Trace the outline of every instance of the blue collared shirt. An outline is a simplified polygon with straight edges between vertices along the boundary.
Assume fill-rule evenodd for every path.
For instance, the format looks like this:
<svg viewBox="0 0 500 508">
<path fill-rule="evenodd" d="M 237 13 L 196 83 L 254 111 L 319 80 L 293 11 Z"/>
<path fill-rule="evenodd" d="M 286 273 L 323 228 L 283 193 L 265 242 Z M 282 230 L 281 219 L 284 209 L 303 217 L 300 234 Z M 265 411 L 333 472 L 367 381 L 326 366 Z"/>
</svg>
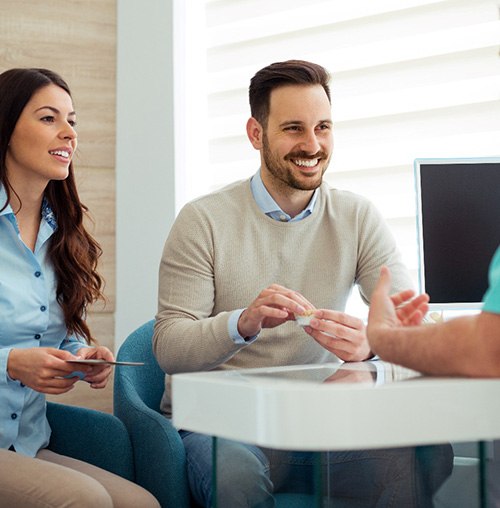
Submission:
<svg viewBox="0 0 500 508">
<path fill-rule="evenodd" d="M 294 217 L 293 218 L 283 211 L 275 201 L 265 187 L 259 170 L 251 179 L 251 188 L 254 199 L 261 210 L 270 217 L 278 221 L 285 222 L 297 222 L 309 216 L 313 211 L 318 195 L 318 189 L 315 190 L 306 208 L 299 214 Z"/>
<path fill-rule="evenodd" d="M 37 392 L 10 378 L 7 371 L 7 361 L 11 349 L 45 347 L 63 349 L 73 353 L 87 345 L 76 337 L 68 336 L 61 307 L 56 300 L 56 279 L 53 267 L 48 257 L 48 241 L 57 228 L 56 220 L 48 203 L 44 200 L 42 208 L 41 220 L 34 252 L 25 245 L 20 236 L 16 218 L 10 205 L 0 212 L 0 448 L 6 449 L 13 445 L 17 452 L 30 456 L 35 456 L 39 449 L 47 446 L 50 435 L 50 428 L 46 416 L 46 404 L 44 394 Z M 5 190 L 0 184 L 0 209 L 5 205 L 7 199 Z"/>
<path fill-rule="evenodd" d="M 251 179 L 251 190 L 254 198 L 259 208 L 268 216 L 278 221 L 285 222 L 294 222 L 299 221 L 307 217 L 312 213 L 317 200 L 318 193 L 318 189 L 315 190 L 306 208 L 299 214 L 293 218 L 282 210 L 272 197 L 265 187 L 259 170 Z M 228 323 L 229 334 L 234 341 L 239 344 L 247 344 L 253 341 L 257 336 L 245 340 L 238 332 L 237 324 L 240 316 L 245 309 L 239 309 L 232 312 L 229 318 Z"/>
</svg>

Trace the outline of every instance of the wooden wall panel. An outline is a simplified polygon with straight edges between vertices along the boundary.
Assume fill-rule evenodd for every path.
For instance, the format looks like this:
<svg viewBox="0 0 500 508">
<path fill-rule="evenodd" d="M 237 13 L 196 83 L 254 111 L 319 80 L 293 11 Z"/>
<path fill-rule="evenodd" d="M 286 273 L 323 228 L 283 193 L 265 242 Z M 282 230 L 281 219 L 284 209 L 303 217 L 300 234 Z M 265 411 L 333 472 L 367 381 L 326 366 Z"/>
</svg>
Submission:
<svg viewBox="0 0 500 508">
<path fill-rule="evenodd" d="M 116 62 L 116 0 L 0 0 L 0 72 L 13 67 L 45 67 L 60 73 L 70 86 L 77 115 L 79 144 L 75 159 L 75 165 L 80 194 L 83 202 L 88 206 L 95 221 L 92 231 L 103 248 L 104 252 L 100 265 L 100 270 L 106 281 L 106 305 L 97 305 L 92 309 L 89 320 L 93 334 L 104 344 L 113 349 L 114 343 L 115 276 L 115 202 Z M 111 411 L 111 386 L 103 392 L 78 387 L 63 400 Z M 88 394 L 80 400 L 80 393 Z"/>
<path fill-rule="evenodd" d="M 93 307 L 93 312 L 114 312 L 115 308 L 115 233 L 116 229 L 115 224 L 115 171 L 111 169 L 97 169 L 78 166 L 75 172 L 82 201 L 89 209 L 92 221 L 86 221 L 87 228 L 98 240 L 103 250 L 103 254 L 99 262 L 99 271 L 105 281 L 105 291 L 106 303 L 99 302 Z"/>
<path fill-rule="evenodd" d="M 116 11 L 115 0 L 25 0 L 21 2 L 1 0 L 0 5 L 0 70 L 18 66 L 48 67 L 62 74 L 71 87 L 78 116 L 81 158 L 80 163 L 85 166 L 113 168 L 115 159 Z"/>
</svg>

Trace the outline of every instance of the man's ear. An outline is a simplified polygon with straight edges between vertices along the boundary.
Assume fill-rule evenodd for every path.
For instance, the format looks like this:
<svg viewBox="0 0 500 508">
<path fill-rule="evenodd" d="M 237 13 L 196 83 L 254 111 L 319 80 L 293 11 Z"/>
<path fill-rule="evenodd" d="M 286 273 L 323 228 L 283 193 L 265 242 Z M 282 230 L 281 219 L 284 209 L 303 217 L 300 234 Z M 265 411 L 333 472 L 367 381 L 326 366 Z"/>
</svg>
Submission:
<svg viewBox="0 0 500 508">
<path fill-rule="evenodd" d="M 247 130 L 247 135 L 252 145 L 256 150 L 260 150 L 263 145 L 263 135 L 264 131 L 261 125 L 255 118 L 251 117 L 247 122 L 246 128 Z"/>
</svg>

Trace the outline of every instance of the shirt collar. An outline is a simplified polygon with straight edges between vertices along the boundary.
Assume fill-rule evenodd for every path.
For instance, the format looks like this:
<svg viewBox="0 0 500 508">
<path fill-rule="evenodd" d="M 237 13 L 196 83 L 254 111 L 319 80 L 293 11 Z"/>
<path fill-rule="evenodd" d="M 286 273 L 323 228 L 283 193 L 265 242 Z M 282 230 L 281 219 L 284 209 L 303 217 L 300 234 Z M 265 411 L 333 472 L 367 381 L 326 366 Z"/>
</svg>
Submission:
<svg viewBox="0 0 500 508">
<path fill-rule="evenodd" d="M 0 209 L 4 207 L 5 203 L 7 202 L 7 194 L 3 185 L 1 183 L 0 185 Z M 14 214 L 13 213 L 13 211 L 9 203 L 0 213 L 0 215 Z"/>
<path fill-rule="evenodd" d="M 57 231 L 57 222 L 54 214 L 52 210 L 46 197 L 44 197 L 42 203 L 41 216 L 44 220 L 50 227 L 53 231 Z M 7 194 L 4 186 L 0 184 L 0 208 L 2 208 L 7 201 Z M 14 215 L 13 211 L 9 203 L 0 213 L 0 215 Z"/>
<path fill-rule="evenodd" d="M 262 180 L 260 170 L 251 178 L 251 188 L 253 196 L 259 208 L 268 216 L 276 220 L 284 222 L 294 221 L 295 222 L 304 219 L 312 213 L 318 196 L 318 189 L 315 190 L 306 208 L 299 214 L 293 218 L 284 212 L 275 201 L 267 190 Z"/>
<path fill-rule="evenodd" d="M 41 214 L 46 223 L 50 226 L 53 231 L 57 231 L 57 224 L 55 216 L 50 206 L 46 197 L 44 197 L 42 203 L 42 210 Z"/>
</svg>

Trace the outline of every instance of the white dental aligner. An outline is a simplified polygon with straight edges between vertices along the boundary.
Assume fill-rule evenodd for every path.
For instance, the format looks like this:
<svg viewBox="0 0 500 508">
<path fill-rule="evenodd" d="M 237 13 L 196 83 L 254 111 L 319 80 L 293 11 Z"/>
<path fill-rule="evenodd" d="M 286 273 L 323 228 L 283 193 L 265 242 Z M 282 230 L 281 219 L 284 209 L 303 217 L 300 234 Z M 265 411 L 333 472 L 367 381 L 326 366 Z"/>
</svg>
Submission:
<svg viewBox="0 0 500 508">
<path fill-rule="evenodd" d="M 298 325 L 302 327 L 309 326 L 311 321 L 314 317 L 313 311 L 312 310 L 310 311 L 306 311 L 306 313 L 301 315 L 297 314 L 295 314 L 295 320 Z"/>
</svg>

